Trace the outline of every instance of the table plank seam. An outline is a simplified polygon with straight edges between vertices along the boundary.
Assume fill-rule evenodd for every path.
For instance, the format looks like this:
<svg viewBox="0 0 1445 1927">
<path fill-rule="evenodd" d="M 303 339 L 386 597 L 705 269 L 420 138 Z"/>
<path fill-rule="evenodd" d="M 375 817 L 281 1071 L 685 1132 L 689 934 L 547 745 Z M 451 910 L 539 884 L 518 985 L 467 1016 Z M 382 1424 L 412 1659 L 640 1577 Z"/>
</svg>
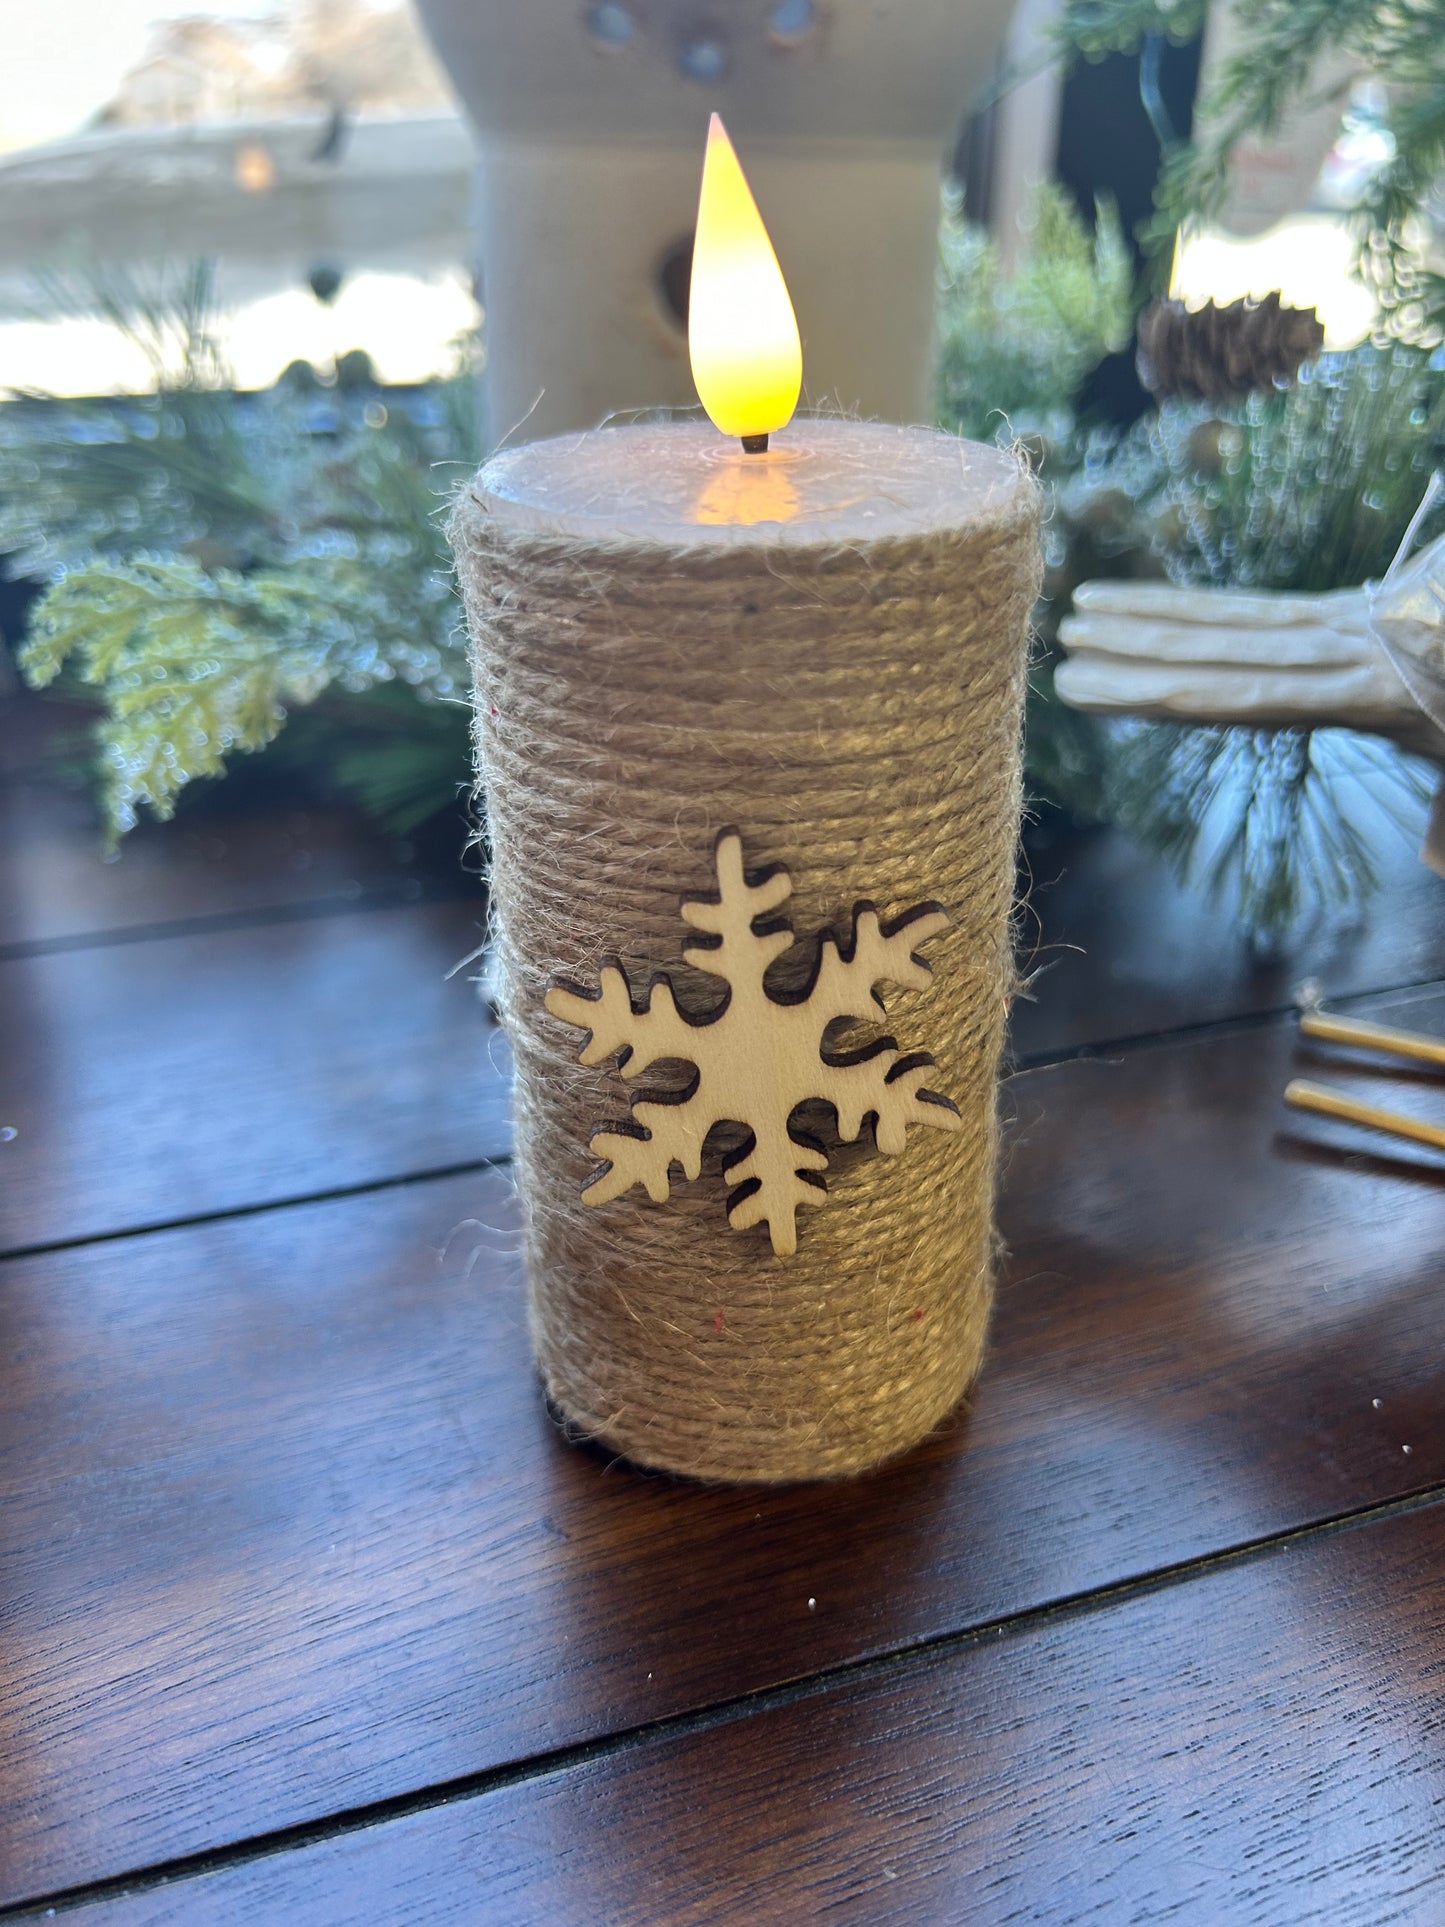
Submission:
<svg viewBox="0 0 1445 1927">
<path fill-rule="evenodd" d="M 358 1197 L 403 1187 L 510 1167 L 512 1153 L 505 1151 L 434 1167 L 361 1180 L 354 1183 L 222 1207 L 212 1211 L 112 1227 L 105 1230 L 0 1249 L 0 1264 L 72 1251 L 96 1245 Z M 1003 1073 L 1003 1084 L 1081 1062 L 1123 1057 L 1140 1051 L 1257 1030 L 1288 1020 L 1295 1013 L 1292 1005 L 1278 1010 L 1204 1022 L 1105 1042 L 1087 1044 L 1015 1062 Z M 1332 1001 L 1337 1009 L 1405 992 L 1445 989 L 1445 979 L 1433 978 L 1357 993 Z"/>
<path fill-rule="evenodd" d="M 54 937 L 17 940 L 0 945 L 0 963 L 23 961 L 86 950 L 311 921 L 323 918 L 421 907 L 478 897 L 479 931 L 485 923 L 486 904 L 475 879 L 461 873 L 457 884 L 405 879 L 397 885 L 364 890 L 352 896 L 340 891 L 311 901 L 194 916 Z"/>
<path fill-rule="evenodd" d="M 1125 1034 L 1111 1039 L 1090 1040 L 1059 1049 L 1010 1056 L 1004 1075 L 1006 1079 L 1077 1062 L 1119 1056 L 1141 1050 L 1263 1028 L 1295 1016 L 1300 1006 L 1292 1002 L 1262 1010 L 1200 1020 L 1147 1032 Z M 1445 988 L 1445 979 L 1433 975 L 1352 992 L 1328 999 L 1332 1010 L 1339 1010 L 1383 997 Z"/>
<path fill-rule="evenodd" d="M 1069 1595 L 971 1626 L 924 1638 L 748 1694 L 688 1710 L 473 1773 L 98 1880 L 17 1900 L 0 1907 L 0 1922 L 33 1920 L 125 1897 L 267 1859 L 601 1761 L 611 1761 L 671 1738 L 686 1738 L 913 1667 L 945 1664 L 967 1650 L 1065 1621 L 1087 1618 L 1153 1594 L 1185 1586 L 1229 1569 L 1288 1554 L 1293 1548 L 1430 1509 L 1445 1502 L 1445 1483 L 1437 1482 L 1419 1491 L 1179 1561 L 1104 1586 Z"/>
<path fill-rule="evenodd" d="M 509 1167 L 512 1161 L 510 1151 L 390 1176 L 360 1180 L 352 1184 L 220 1208 L 207 1212 L 106 1230 L 0 1250 L 0 1265 L 150 1236 L 354 1198 Z"/>
</svg>

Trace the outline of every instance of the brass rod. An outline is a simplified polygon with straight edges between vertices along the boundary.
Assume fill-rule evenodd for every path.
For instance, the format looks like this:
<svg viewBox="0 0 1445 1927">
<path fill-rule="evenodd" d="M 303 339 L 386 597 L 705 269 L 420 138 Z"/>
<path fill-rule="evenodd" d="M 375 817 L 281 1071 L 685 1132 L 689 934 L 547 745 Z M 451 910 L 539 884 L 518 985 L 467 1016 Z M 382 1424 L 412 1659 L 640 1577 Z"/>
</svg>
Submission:
<svg viewBox="0 0 1445 1927">
<path fill-rule="evenodd" d="M 1289 1082 L 1284 1092 L 1284 1102 L 1297 1108 L 1367 1126 L 1384 1133 L 1445 1150 L 1445 1126 L 1437 1126 L 1424 1120 L 1358 1101 L 1329 1087 L 1298 1079 Z"/>
<path fill-rule="evenodd" d="M 1313 1038 L 1343 1044 L 1350 1044 L 1445 1067 L 1445 1039 L 1365 1021 L 1312 1011 L 1301 1014 L 1300 1033 Z"/>
</svg>

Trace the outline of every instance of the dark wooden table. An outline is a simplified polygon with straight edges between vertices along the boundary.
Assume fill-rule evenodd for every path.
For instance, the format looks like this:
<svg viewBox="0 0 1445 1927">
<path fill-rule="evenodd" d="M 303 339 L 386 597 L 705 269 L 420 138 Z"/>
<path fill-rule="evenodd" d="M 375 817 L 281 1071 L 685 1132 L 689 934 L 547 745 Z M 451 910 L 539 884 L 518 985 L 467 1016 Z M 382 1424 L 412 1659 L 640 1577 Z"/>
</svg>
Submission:
<svg viewBox="0 0 1445 1927">
<path fill-rule="evenodd" d="M 1035 848 L 1038 983 L 1016 1016 L 1002 1223 L 1009 1247 L 987 1369 L 968 1410 L 908 1459 L 841 1487 L 725 1492 L 646 1475 L 559 1439 L 528 1371 L 509 1180 L 505 1055 L 460 962 L 479 940 L 478 888 L 456 867 L 324 810 L 267 807 L 144 830 L 102 864 L 84 804 L 57 787 L 12 713 L 0 825 L 0 1918 L 78 1910 L 99 1927 L 213 1923 L 1034 1922 L 1370 1923 L 1445 1918 L 1445 1159 L 1284 1112 L 1278 1093 L 1302 1051 L 1288 1009 L 1307 973 L 1341 1006 L 1445 1033 L 1445 890 L 1400 849 L 1368 923 L 1261 968 L 1215 914 L 1112 835 L 1059 836 Z M 1441 1082 L 1343 1054 L 1330 1075 L 1365 1094 L 1445 1118 Z"/>
</svg>

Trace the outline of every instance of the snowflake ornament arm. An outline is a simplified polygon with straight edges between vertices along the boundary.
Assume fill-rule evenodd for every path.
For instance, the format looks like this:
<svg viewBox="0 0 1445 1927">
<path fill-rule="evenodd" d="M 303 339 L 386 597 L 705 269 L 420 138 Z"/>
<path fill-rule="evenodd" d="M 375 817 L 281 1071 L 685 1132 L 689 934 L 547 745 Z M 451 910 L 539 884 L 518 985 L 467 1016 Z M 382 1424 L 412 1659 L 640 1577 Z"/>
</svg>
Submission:
<svg viewBox="0 0 1445 1927">
<path fill-rule="evenodd" d="M 618 962 L 607 962 L 599 972 L 599 991 L 595 996 L 559 982 L 547 994 L 546 1009 L 590 1033 L 579 1054 L 581 1064 L 599 1066 L 615 1056 L 621 1057 L 621 1075 L 632 1078 L 670 1054 L 678 1024 L 685 1022 L 676 1008 L 670 978 L 659 974 L 641 1005 L 634 1003 L 626 973 Z"/>
<path fill-rule="evenodd" d="M 581 1194 L 588 1204 L 604 1204 L 639 1183 L 656 1203 L 668 1198 L 673 1163 L 691 1180 L 700 1175 L 704 1141 L 713 1124 L 727 1120 L 747 1127 L 751 1139 L 726 1165 L 729 1221 L 736 1230 L 767 1223 L 775 1253 L 786 1256 L 796 1249 L 796 1210 L 824 1201 L 827 1151 L 788 1122 L 800 1103 L 819 1098 L 834 1108 L 842 1141 L 856 1141 L 871 1117 L 878 1150 L 892 1156 L 903 1151 L 909 1123 L 957 1131 L 960 1120 L 952 1102 L 923 1086 L 931 1056 L 920 1051 L 904 1055 L 887 1035 L 848 1055 L 823 1049 L 827 1029 L 838 1020 L 876 1021 L 884 1010 L 876 988 L 884 982 L 922 991 L 932 974 L 915 948 L 948 923 L 940 905 L 924 903 L 884 926 L 870 903 L 856 905 L 847 944 L 825 934 L 809 985 L 791 998 L 770 993 L 763 982 L 769 965 L 795 942 L 790 922 L 776 914 L 791 894 L 791 881 L 782 867 L 746 875 L 740 835 L 725 830 L 716 846 L 716 897 L 684 901 L 681 915 L 700 936 L 682 952 L 687 962 L 727 983 L 727 999 L 708 1017 L 690 1020 L 678 1010 L 669 979 L 659 975 L 638 1003 L 619 964 L 604 965 L 595 995 L 565 983 L 554 984 L 545 998 L 548 1011 L 589 1034 L 579 1058 L 595 1066 L 616 1055 L 623 1077 L 630 1080 L 665 1058 L 693 1066 L 692 1083 L 674 1100 L 638 1096 L 627 1121 L 595 1132 L 590 1147 L 607 1162 Z"/>
</svg>

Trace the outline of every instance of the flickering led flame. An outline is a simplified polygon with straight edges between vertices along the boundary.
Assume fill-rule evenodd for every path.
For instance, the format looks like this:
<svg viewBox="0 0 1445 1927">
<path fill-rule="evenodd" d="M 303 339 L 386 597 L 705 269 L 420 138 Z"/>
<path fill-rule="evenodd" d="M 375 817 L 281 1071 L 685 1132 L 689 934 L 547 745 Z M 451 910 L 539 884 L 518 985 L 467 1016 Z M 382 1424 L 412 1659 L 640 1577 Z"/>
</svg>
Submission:
<svg viewBox="0 0 1445 1927">
<path fill-rule="evenodd" d="M 772 245 L 721 118 L 713 113 L 709 129 L 696 228 L 689 301 L 689 350 L 693 376 L 703 407 L 720 432 L 753 441 L 787 425 L 796 407 L 801 387 L 801 345 L 794 310 Z"/>
</svg>

